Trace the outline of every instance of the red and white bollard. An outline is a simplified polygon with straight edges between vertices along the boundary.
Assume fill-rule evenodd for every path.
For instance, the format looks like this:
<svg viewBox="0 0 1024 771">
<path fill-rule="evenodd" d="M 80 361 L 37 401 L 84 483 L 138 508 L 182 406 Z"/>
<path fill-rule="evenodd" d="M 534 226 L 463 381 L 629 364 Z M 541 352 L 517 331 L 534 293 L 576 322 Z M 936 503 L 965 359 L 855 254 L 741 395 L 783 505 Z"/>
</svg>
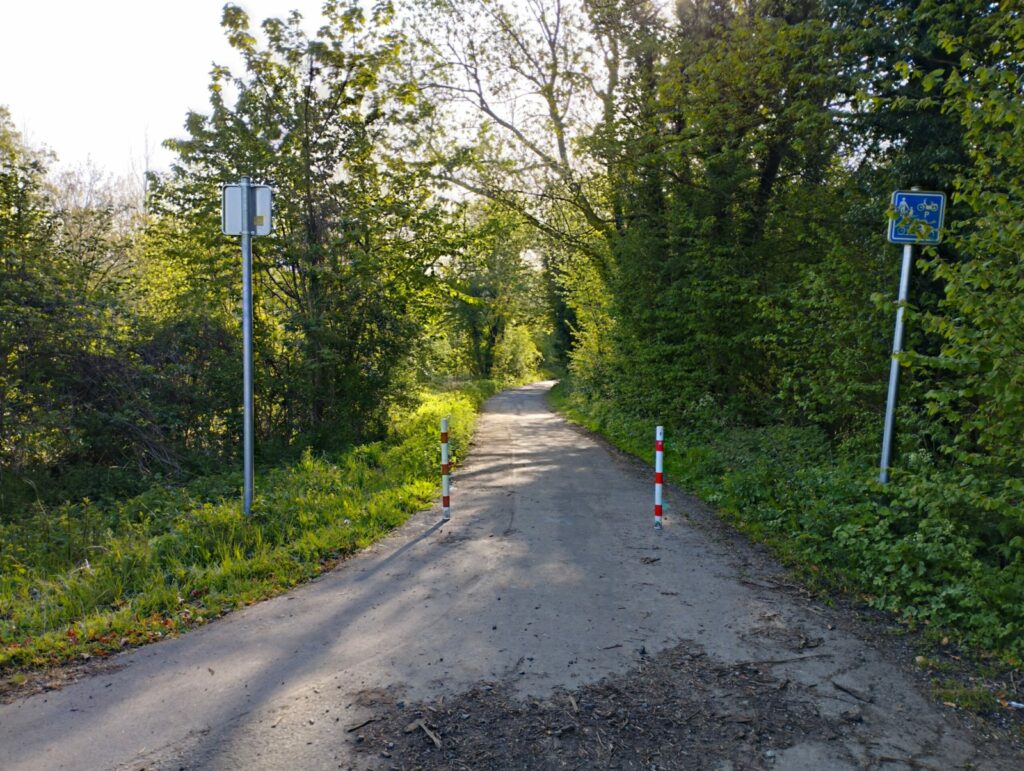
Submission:
<svg viewBox="0 0 1024 771">
<path fill-rule="evenodd" d="M 656 432 L 655 455 L 655 479 L 654 502 L 654 527 L 659 530 L 662 529 L 663 506 L 662 508 L 663 482 L 664 430 L 662 426 L 656 426 Z"/>
<path fill-rule="evenodd" d="M 449 427 L 449 419 L 446 417 L 441 419 L 441 453 L 442 475 L 442 506 L 443 520 L 450 520 L 450 465 L 448 435 Z"/>
</svg>

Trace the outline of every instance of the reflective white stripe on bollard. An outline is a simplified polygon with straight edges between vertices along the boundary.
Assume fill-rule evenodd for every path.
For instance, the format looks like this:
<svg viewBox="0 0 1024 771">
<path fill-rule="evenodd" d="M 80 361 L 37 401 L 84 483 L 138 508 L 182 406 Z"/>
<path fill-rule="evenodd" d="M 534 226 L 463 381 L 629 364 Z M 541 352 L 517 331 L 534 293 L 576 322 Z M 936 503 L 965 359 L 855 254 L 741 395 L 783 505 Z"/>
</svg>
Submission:
<svg viewBox="0 0 1024 771">
<path fill-rule="evenodd" d="M 448 439 L 449 423 L 449 418 L 441 418 L 441 453 L 442 475 L 442 504 L 443 520 L 450 520 L 450 464 Z"/>
<path fill-rule="evenodd" d="M 663 506 L 662 508 L 663 478 L 664 432 L 663 426 L 656 426 L 656 432 L 655 455 L 655 481 L 654 504 L 654 526 L 657 530 L 662 528 Z"/>
</svg>

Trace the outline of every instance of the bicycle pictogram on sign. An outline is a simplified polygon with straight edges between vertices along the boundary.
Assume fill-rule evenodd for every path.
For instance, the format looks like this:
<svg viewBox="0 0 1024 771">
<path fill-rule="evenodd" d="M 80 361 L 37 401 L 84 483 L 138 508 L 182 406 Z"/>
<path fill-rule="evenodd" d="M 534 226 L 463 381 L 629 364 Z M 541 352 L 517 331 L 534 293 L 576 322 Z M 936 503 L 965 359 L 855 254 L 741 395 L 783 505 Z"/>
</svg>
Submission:
<svg viewBox="0 0 1024 771">
<path fill-rule="evenodd" d="M 944 193 L 938 192 L 906 191 L 897 191 L 892 194 L 891 207 L 893 214 L 889 221 L 888 240 L 893 243 L 908 244 L 938 244 L 941 240 L 941 230 L 943 226 L 946 198 Z"/>
</svg>

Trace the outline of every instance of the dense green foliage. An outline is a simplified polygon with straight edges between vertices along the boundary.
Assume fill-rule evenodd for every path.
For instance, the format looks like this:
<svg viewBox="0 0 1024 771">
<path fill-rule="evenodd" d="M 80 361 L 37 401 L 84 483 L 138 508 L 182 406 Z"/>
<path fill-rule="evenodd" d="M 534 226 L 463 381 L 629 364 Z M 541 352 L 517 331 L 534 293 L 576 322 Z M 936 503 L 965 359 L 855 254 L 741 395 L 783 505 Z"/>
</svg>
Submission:
<svg viewBox="0 0 1024 771">
<path fill-rule="evenodd" d="M 126 469 L 149 467 L 148 458 L 160 432 L 159 417 L 142 396 L 152 384 L 150 369 L 141 361 L 147 343 L 124 334 L 131 316 L 127 256 L 131 238 L 132 212 L 112 190 L 104 190 L 84 174 L 62 180 L 60 197 L 50 190 L 46 178 L 47 157 L 26 147 L 14 130 L 6 112 L 0 111 L 0 512 L 27 497 L 47 496 L 51 470 L 60 466 L 78 478 L 79 488 L 88 494 L 97 490 L 89 480 L 89 468 L 114 466 Z M 120 489 L 121 475 L 113 472 L 104 482 L 111 489 Z"/>
<path fill-rule="evenodd" d="M 254 240 L 254 322 L 257 449 L 263 461 L 295 459 L 305 448 L 333 451 L 383 436 L 393 410 L 411 402 L 420 384 L 441 377 L 521 377 L 535 369 L 547 319 L 531 296 L 542 294 L 538 268 L 525 259 L 532 239 L 517 216 L 447 196 L 420 161 L 432 107 L 406 71 L 407 44 L 386 2 L 365 12 L 358 3 L 328 2 L 322 28 L 309 35 L 299 14 L 265 21 L 256 31 L 240 7 L 225 6 L 222 27 L 241 64 L 237 71 L 215 65 L 209 86 L 210 110 L 186 115 L 184 136 L 166 142 L 178 158 L 169 172 L 150 176 L 144 202 L 136 193 L 100 176 L 53 179 L 50 157 L 29 147 L 0 112 L 0 522 L 18 519 L 27 507 L 83 497 L 111 499 L 143 490 L 158 476 L 180 482 L 237 461 L 240 447 L 240 265 L 238 239 L 220 235 L 220 185 L 244 174 L 275 189 L 274 233 Z"/>
<path fill-rule="evenodd" d="M 572 410 L 630 447 L 646 448 L 650 424 L 665 423 L 678 439 L 669 469 L 793 560 L 913 620 L 947 627 L 977 645 L 1020 658 L 1024 594 L 1024 277 L 1021 265 L 1024 213 L 1024 20 L 1012 4 L 934 0 L 682 0 L 666 10 L 647 0 L 408 0 L 402 8 L 327 0 L 324 27 L 310 35 L 298 13 L 253 29 L 244 11 L 228 4 L 222 22 L 243 66 L 213 68 L 209 112 L 189 114 L 172 171 L 151 178 L 144 207 L 110 184 L 53 185 L 46 156 L 27 146 L 0 112 L 0 525 L 23 537 L 31 522 L 44 542 L 95 542 L 122 499 L 164 478 L 181 482 L 238 459 L 238 244 L 218 234 L 218 185 L 246 174 L 278 191 L 274 234 L 255 243 L 258 446 L 264 463 L 291 462 L 315 477 L 321 455 L 380 439 L 423 384 L 454 377 L 522 379 L 543 363 L 567 368 Z M 950 193 L 945 241 L 918 253 L 909 298 L 892 484 L 875 484 L 900 251 L 883 239 L 889 195 L 912 185 Z M 67 572 L 87 556 L 72 549 L 50 569 Z M 181 497 L 167 509 L 194 508 L 186 487 Z"/>
<path fill-rule="evenodd" d="M 705 368 L 691 366 L 692 380 L 657 382 L 665 395 L 647 403 L 647 415 L 706 417 L 709 404 L 724 422 L 723 433 L 681 453 L 677 472 L 752 530 L 808 565 L 821 566 L 879 606 L 897 610 L 908 619 L 953 629 L 977 646 L 1023 657 L 1024 524 L 1020 446 L 1021 382 L 1020 209 L 1011 203 L 1023 169 L 1013 135 L 1021 129 L 1020 20 L 979 5 L 973 23 L 946 4 L 926 3 L 867 8 L 869 23 L 854 32 L 812 4 L 785 14 L 771 4 L 760 5 L 763 18 L 731 18 L 714 36 L 740 39 L 696 60 L 699 82 L 737 83 L 749 79 L 742 47 L 752 36 L 779 66 L 769 92 L 793 100 L 764 110 L 766 95 L 753 97 L 760 110 L 729 100 L 699 104 L 700 143 L 725 122 L 728 136 L 716 140 L 713 172 L 735 147 L 741 159 L 728 160 L 728 175 L 749 164 L 739 177 L 703 179 L 695 188 L 728 197 L 710 221 L 718 230 L 688 242 L 682 253 L 710 268 L 705 285 L 686 279 L 667 328 L 690 343 L 668 360 L 681 363 L 709 350 Z M 879 243 L 882 204 L 889 189 L 912 184 L 952 191 L 953 239 L 921 261 L 912 301 L 910 371 L 905 371 L 898 472 L 886 499 L 868 484 L 877 436 L 891 310 L 866 304 L 873 291 L 892 297 L 896 263 L 894 250 Z M 892 51 L 901 35 L 913 54 L 874 61 L 873 83 L 858 82 L 837 66 L 849 49 Z M 851 169 L 844 146 L 867 156 Z M 660 275 L 655 294 L 679 283 Z M 683 445 L 697 422 L 679 423 Z M 687 88 L 672 104 L 687 112 Z M 754 229 L 740 212 L 757 216 L 764 224 Z M 872 98 L 867 109 L 842 100 Z M 772 430 L 742 427 L 778 423 Z M 803 88 L 784 85 L 795 76 Z M 623 314 L 624 327 L 638 328 Z"/>
<path fill-rule="evenodd" d="M 532 243 L 531 233 L 518 218 L 493 206 L 469 207 L 462 224 L 465 244 L 438 268 L 450 294 L 443 320 L 445 347 L 448 353 L 444 365 L 457 371 L 467 371 L 478 377 L 505 377 L 517 380 L 536 371 L 540 356 L 534 333 L 544 330 L 546 321 L 542 306 L 537 303 L 543 296 L 540 277 L 536 268 L 523 260 Z"/>
<path fill-rule="evenodd" d="M 937 638 L 947 636 L 982 650 L 997 652 L 1011 662 L 1024 659 L 1024 606 L 1018 600 L 1019 572 L 986 555 L 972 530 L 950 518 L 948 510 L 917 498 L 923 491 L 912 485 L 891 502 L 881 503 L 875 483 L 866 476 L 864 466 L 833 447 L 824 431 L 816 427 L 777 426 L 757 428 L 727 425 L 709 413 L 699 429 L 688 423 L 666 425 L 665 478 L 715 505 L 730 522 L 755 539 L 767 543 L 807 582 L 822 589 L 847 591 L 875 607 L 893 612 L 910 625 L 930 629 Z M 569 395 L 561 384 L 553 395 L 555 406 L 576 422 L 601 433 L 625 451 L 649 460 L 653 434 L 650 421 L 624 412 L 618 404 Z M 679 516 L 669 508 L 668 519 Z"/>
<path fill-rule="evenodd" d="M 981 646 L 1020 658 L 1024 591 L 1024 472 L 1019 439 L 1023 412 L 1021 240 L 1022 24 L 1019 11 L 1001 4 L 931 0 L 738 0 L 682 0 L 667 15 L 653 2 L 438 0 L 443 15 L 430 35 L 453 104 L 473 103 L 483 124 L 473 150 L 446 166 L 447 177 L 519 213 L 551 240 L 549 265 L 563 308 L 556 315 L 570 332 L 568 357 L 574 409 L 623 439 L 646 449 L 651 424 L 666 423 L 686 447 L 675 473 L 720 503 L 748 528 L 809 566 L 829 566 L 833 578 L 916 621 L 946 625 Z M 883 240 L 889 193 L 914 186 L 950 193 L 949 231 L 941 247 L 919 252 L 910 293 L 893 483 L 884 491 L 875 482 L 900 252 Z M 578 93 L 593 95 L 583 109 Z"/>
<path fill-rule="evenodd" d="M 273 185 L 277 197 L 274 233 L 254 241 L 254 295 L 257 299 L 256 365 L 265 376 L 260 379 L 261 432 L 265 438 L 290 445 L 337 446 L 378 432 L 397 379 L 425 318 L 422 310 L 429 269 L 446 245 L 444 211 L 419 172 L 402 160 L 411 151 L 398 141 L 426 112 L 413 84 L 400 80 L 396 59 L 402 41 L 388 29 L 387 9 L 379 6 L 368 20 L 357 5 L 330 5 L 317 38 L 307 37 L 297 15 L 285 21 L 270 19 L 261 26 L 267 44 L 260 47 L 243 11 L 228 5 L 223 19 L 228 38 L 246 65 L 241 75 L 216 67 L 210 89 L 212 110 L 208 115 L 190 114 L 186 123 L 189 137 L 168 143 L 180 156 L 170 176 L 160 181 L 152 195 L 154 209 L 208 248 L 199 254 L 211 273 L 226 259 L 233 282 L 203 287 L 202 305 L 221 313 L 208 321 L 216 324 L 237 301 L 237 268 L 230 242 L 218 235 L 219 185 L 247 171 L 254 181 Z M 179 296 L 165 298 L 191 316 L 197 287 L 190 281 Z M 156 243 L 154 259 L 177 261 Z M 165 245 L 176 252 L 180 237 Z"/>
</svg>

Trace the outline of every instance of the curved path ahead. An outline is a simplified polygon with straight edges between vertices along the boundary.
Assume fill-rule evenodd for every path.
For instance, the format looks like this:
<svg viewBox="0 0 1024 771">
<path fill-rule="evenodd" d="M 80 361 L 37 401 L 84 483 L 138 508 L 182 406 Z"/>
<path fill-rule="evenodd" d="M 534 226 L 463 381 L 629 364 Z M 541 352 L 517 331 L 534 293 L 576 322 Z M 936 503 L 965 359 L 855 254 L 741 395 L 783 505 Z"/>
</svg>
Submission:
<svg viewBox="0 0 1024 771">
<path fill-rule="evenodd" d="M 510 684 L 519 695 L 545 696 L 558 686 L 570 689 L 635 667 L 638 661 L 686 640 L 721 667 L 756 662 L 786 687 L 789 700 L 839 730 L 769 752 L 776 768 L 955 768 L 970 763 L 982 768 L 1024 768 L 1008 747 L 985 742 L 922 691 L 920 680 L 864 639 L 856 623 L 786 587 L 780 571 L 760 550 L 728 535 L 698 503 L 669 489 L 666 530 L 657 535 L 651 527 L 652 474 L 552 413 L 545 403 L 546 383 L 504 392 L 487 402 L 468 461 L 456 472 L 451 523 L 439 524 L 437 509 L 421 513 L 387 539 L 287 595 L 245 609 L 185 636 L 124 654 L 117 669 L 0 707 L 0 769 L 208 768 L 335 768 L 378 763 L 354 752 L 352 727 L 373 718 L 375 705 L 387 694 L 412 701 L 461 692 L 483 681 Z"/>
</svg>

